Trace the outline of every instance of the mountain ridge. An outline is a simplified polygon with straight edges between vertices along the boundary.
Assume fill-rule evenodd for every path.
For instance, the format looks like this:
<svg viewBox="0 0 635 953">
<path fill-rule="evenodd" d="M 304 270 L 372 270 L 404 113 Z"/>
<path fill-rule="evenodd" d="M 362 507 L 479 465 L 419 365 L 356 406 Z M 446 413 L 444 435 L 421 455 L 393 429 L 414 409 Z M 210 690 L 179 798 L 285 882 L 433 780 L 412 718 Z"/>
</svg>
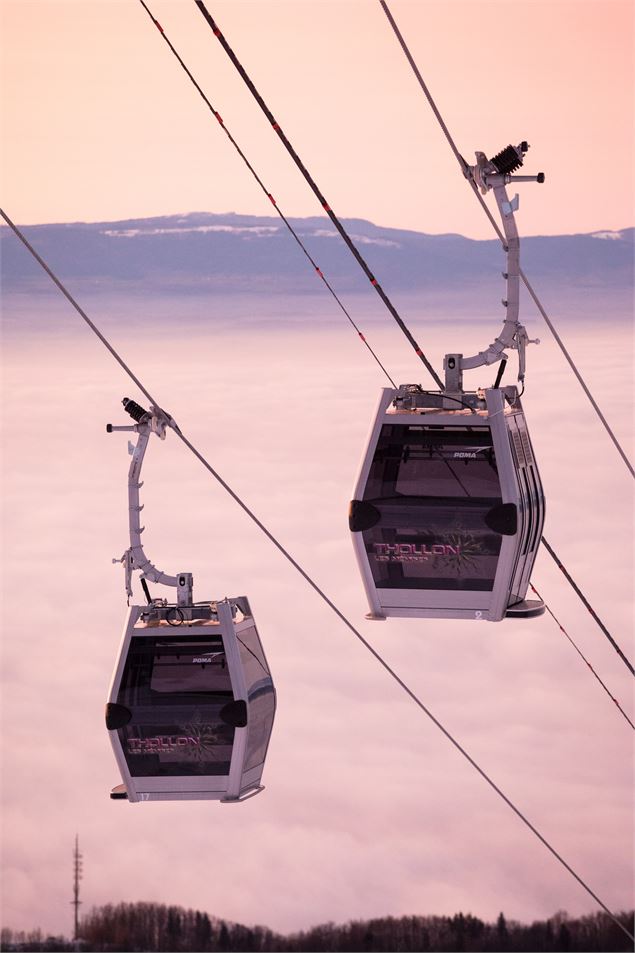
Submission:
<svg viewBox="0 0 635 953">
<path fill-rule="evenodd" d="M 271 289 L 301 293 L 315 291 L 314 269 L 278 217 L 227 213 L 192 212 L 184 214 L 94 222 L 77 222 L 24 226 L 23 231 L 46 261 L 61 277 L 95 281 L 106 280 L 129 287 L 150 282 L 157 288 L 195 292 L 213 288 L 227 291 Z M 404 291 L 424 288 L 462 287 L 498 281 L 506 260 L 498 239 L 475 240 L 455 233 L 435 234 L 380 226 L 361 218 L 343 219 L 345 227 L 382 285 Z M 635 228 L 551 236 L 528 236 L 521 239 L 521 266 L 534 277 L 571 285 L 629 289 L 633 287 L 633 252 Z M 288 219 L 327 279 L 345 292 L 366 289 L 368 280 L 328 220 L 318 216 Z M 2 246 L 2 282 L 7 291 L 28 289 L 43 278 L 38 266 L 5 227 L 0 231 Z"/>
</svg>

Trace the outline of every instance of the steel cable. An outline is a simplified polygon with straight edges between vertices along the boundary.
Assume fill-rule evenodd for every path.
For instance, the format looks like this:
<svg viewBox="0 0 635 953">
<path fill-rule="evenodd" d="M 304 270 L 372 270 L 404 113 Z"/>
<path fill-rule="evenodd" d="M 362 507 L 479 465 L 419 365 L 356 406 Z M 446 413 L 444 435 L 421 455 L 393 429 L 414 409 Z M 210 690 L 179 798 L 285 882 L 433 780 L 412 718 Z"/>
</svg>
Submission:
<svg viewBox="0 0 635 953">
<path fill-rule="evenodd" d="M 425 95 L 460 166 L 462 171 L 501 242 L 503 248 L 507 248 L 504 235 L 482 197 L 466 162 L 459 152 L 453 139 L 439 111 L 385 0 L 378 0 Z M 632 475 L 635 476 L 635 472 L 629 460 L 572 359 L 524 272 L 521 268 L 519 273 L 528 291 L 602 423 Z M 543 536 L 541 541 L 557 564 L 574 590 L 582 601 L 631 673 L 635 675 L 634 668 L 588 601 L 566 570 L 551 547 Z"/>
<path fill-rule="evenodd" d="M 391 315 L 396 322 L 439 388 L 444 389 L 443 383 L 430 363 L 393 304 L 384 291 L 350 237 L 340 220 L 334 212 L 271 112 L 267 105 L 206 7 L 202 0 L 194 0 L 204 18 L 250 91 L 284 146 L 351 252 L 373 286 Z"/>
<path fill-rule="evenodd" d="M 428 102 L 431 107 L 456 158 L 464 175 L 491 223 L 504 249 L 507 250 L 505 238 L 482 197 L 466 162 L 459 152 L 449 131 L 439 111 L 385 0 L 378 0 L 409 63 Z M 523 270 L 519 269 L 519 274 L 529 293 L 566 359 L 575 376 L 616 448 L 633 477 L 635 477 L 635 471 L 620 443 L 598 405 L 544 308 Z"/>
<path fill-rule="evenodd" d="M 211 465 L 185 435 L 174 421 L 170 418 L 172 428 L 180 439 L 210 474 L 238 505 L 325 603 L 416 705 L 433 723 L 485 781 L 547 849 L 629 938 L 635 941 L 635 938 L 582 878 L 575 871 L 562 856 L 538 830 L 425 705 L 417 695 L 367 640 L 294 558 L 291 554 Z M 129 367 L 86 314 L 50 268 L 36 252 L 19 229 L 1 208 L 0 214 L 10 228 L 58 287 L 73 307 L 108 350 L 117 362 L 155 407 L 159 406 Z"/>
<path fill-rule="evenodd" d="M 544 536 L 541 536 L 541 541 L 558 567 L 598 625 L 624 663 L 634 677 L 635 675 L 635 669 L 608 630 L 567 570 L 553 549 Z"/>
<path fill-rule="evenodd" d="M 323 205 L 366 272 L 370 275 L 365 263 L 353 245 L 316 185 L 275 120 L 272 114 L 212 17 L 201 0 L 194 0 L 236 68 L 305 177 L 314 192 Z M 441 116 L 384 0 L 380 0 L 389 20 L 441 126 L 450 146 L 504 247 L 505 243 L 504 236 L 483 200 L 473 179 L 468 173 L 468 167 L 458 150 Z M 265 193 L 270 199 L 302 248 L 301 242 L 276 205 L 274 200 L 225 126 L 222 120 L 201 89 L 143 0 L 139 0 L 163 36 L 172 51 L 210 109 L 223 127 L 232 142 Z M 609 426 L 598 407 L 528 281 L 521 270 L 521 276 L 580 382 L 620 452 L 624 455 Z M 631 672 L 635 675 L 633 668 L 625 655 L 566 571 L 562 569 L 566 577 Z M 394 381 L 353 321 L 335 293 L 325 281 L 330 290 L 388 378 L 395 387 Z M 403 324 L 407 335 L 417 350 L 418 347 Z M 307 251 L 303 248 L 310 261 L 315 265 Z M 434 375 L 442 390 L 443 385 Z M 548 546 L 543 536 L 542 543 Z M 557 559 L 552 550 L 548 547 L 553 556 Z M 629 461 L 624 457 L 629 468 Z"/>
<path fill-rule="evenodd" d="M 217 120 L 265 194 L 271 202 L 296 241 L 392 385 L 396 386 L 392 378 L 309 253 L 236 141 L 167 36 L 159 21 L 152 14 L 144 0 L 139 1 L 206 104 Z M 482 197 L 465 161 L 460 154 L 396 23 L 385 0 L 379 1 L 458 162 L 502 244 L 506 248 L 504 236 Z M 313 190 L 340 230 L 339 221 L 328 207 L 324 198 L 275 120 L 272 114 L 201 0 L 194 0 L 238 71 L 304 175 Z M 520 274 L 529 292 L 575 374 L 610 436 L 631 472 L 635 473 L 616 438 L 594 399 L 532 287 L 521 268 Z M 546 546 L 574 589 L 631 672 L 635 676 L 635 670 L 579 589 L 564 568 L 543 536 L 541 542 Z M 370 275 L 365 263 L 344 231 L 343 236 L 366 271 Z M 411 343 L 417 348 L 416 342 L 411 338 Z M 442 389 L 441 381 L 436 379 Z"/>
<path fill-rule="evenodd" d="M 202 99 L 221 127 L 229 140 L 276 211 L 278 215 L 310 263 L 317 274 L 333 297 L 337 304 L 393 387 L 397 386 L 388 372 L 341 300 L 287 218 L 280 209 L 275 198 L 268 189 L 225 124 L 223 118 L 213 105 L 170 40 L 160 22 L 155 18 L 144 0 L 139 1 Z"/>
<path fill-rule="evenodd" d="M 623 709 L 618 701 L 612 694 L 604 682 L 584 655 L 578 646 L 560 622 L 534 585 L 530 583 L 530 588 L 545 605 L 545 609 L 585 663 L 588 668 L 631 727 L 635 730 L 635 725 Z"/>
</svg>

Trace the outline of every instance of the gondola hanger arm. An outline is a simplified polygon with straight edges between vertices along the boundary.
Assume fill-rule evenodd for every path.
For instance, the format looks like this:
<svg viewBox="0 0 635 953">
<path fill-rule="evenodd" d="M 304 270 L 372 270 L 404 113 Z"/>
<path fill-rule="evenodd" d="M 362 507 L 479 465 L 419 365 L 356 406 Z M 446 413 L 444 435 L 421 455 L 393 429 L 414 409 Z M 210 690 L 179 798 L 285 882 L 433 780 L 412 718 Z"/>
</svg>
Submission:
<svg viewBox="0 0 635 953">
<path fill-rule="evenodd" d="M 123 563 L 125 572 L 125 586 L 128 598 L 132 597 L 132 572 L 138 570 L 141 574 L 141 579 L 176 588 L 178 605 L 192 605 L 192 574 L 183 572 L 173 576 L 158 569 L 146 555 L 140 538 L 145 528 L 141 526 L 140 516 L 143 506 L 140 502 L 139 492 L 144 483 L 140 480 L 141 470 L 150 437 L 153 433 L 164 441 L 168 426 L 180 433 L 178 426 L 171 416 L 157 406 L 151 405 L 150 410 L 146 411 L 134 401 L 124 397 L 122 402 L 126 410 L 136 421 L 135 425 L 118 426 L 107 424 L 107 432 L 132 432 L 138 434 L 136 444 L 129 441 L 128 448 L 132 458 L 128 474 L 128 508 L 130 545 L 121 558 L 112 561 Z"/>
<path fill-rule="evenodd" d="M 525 154 L 530 146 L 524 141 L 515 146 L 509 145 L 489 161 L 484 152 L 476 152 L 476 164 L 472 166 L 465 165 L 464 174 L 471 179 L 483 194 L 493 190 L 502 222 L 505 239 L 506 266 L 503 276 L 507 282 L 506 297 L 501 301 L 506 311 L 503 327 L 500 334 L 488 348 L 470 357 L 459 355 L 447 355 L 444 364 L 446 372 L 446 390 L 460 390 L 462 386 L 462 371 L 495 363 L 507 357 L 505 348 L 518 350 L 519 356 L 518 381 L 524 382 L 526 362 L 525 354 L 527 343 L 539 343 L 539 339 L 530 339 L 519 318 L 520 276 L 520 241 L 514 214 L 519 206 L 518 194 L 510 199 L 506 186 L 512 182 L 544 182 L 544 173 L 533 176 L 516 176 L 512 173 L 523 164 Z"/>
</svg>

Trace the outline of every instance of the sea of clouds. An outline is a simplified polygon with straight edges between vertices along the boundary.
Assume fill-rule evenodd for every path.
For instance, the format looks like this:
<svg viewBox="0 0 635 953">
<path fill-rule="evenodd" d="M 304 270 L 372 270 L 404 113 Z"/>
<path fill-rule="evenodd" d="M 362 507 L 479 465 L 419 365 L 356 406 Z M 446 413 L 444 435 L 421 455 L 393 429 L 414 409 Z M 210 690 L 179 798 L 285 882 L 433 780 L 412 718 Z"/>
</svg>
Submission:
<svg viewBox="0 0 635 953">
<path fill-rule="evenodd" d="M 122 569 L 110 562 L 127 548 L 127 435 L 106 433 L 104 425 L 127 423 L 120 398 L 144 399 L 63 299 L 22 294 L 5 298 L 3 378 L 3 919 L 6 926 L 70 932 L 71 852 L 76 831 L 85 857 L 84 904 L 150 899 L 197 908 L 233 920 L 289 930 L 320 922 L 382 915 L 471 913 L 531 920 L 564 908 L 574 915 L 594 909 L 593 902 L 393 682 L 172 433 L 149 447 L 144 471 L 144 544 L 151 559 L 166 572 L 193 571 L 197 599 L 248 594 L 276 681 L 279 704 L 261 796 L 239 806 L 186 802 L 131 805 L 107 798 L 118 778 L 102 714 L 126 608 Z M 211 295 L 179 299 L 99 294 L 81 301 L 147 387 L 223 477 L 582 877 L 615 910 L 632 904 L 631 730 L 549 615 L 527 622 L 364 621 L 366 607 L 347 528 L 347 507 L 379 390 L 386 382 L 355 334 L 322 299 Z M 632 549 L 631 479 L 545 327 L 532 315 L 529 331 L 543 342 L 530 350 L 525 406 L 548 500 L 546 535 L 624 650 L 631 651 Z M 620 439 L 629 446 L 632 416 L 627 400 L 632 378 L 628 314 L 587 299 L 549 302 L 565 327 L 567 344 Z M 629 714 L 631 676 L 543 550 L 533 576 L 538 589 Z M 474 352 L 494 339 L 498 321 L 470 320 L 463 305 L 437 297 L 432 318 L 410 301 L 414 332 L 437 368 L 445 351 Z M 396 381 L 421 381 L 424 370 L 394 327 L 360 298 L 355 314 Z M 492 383 L 494 370 L 473 373 L 472 386 Z"/>
</svg>

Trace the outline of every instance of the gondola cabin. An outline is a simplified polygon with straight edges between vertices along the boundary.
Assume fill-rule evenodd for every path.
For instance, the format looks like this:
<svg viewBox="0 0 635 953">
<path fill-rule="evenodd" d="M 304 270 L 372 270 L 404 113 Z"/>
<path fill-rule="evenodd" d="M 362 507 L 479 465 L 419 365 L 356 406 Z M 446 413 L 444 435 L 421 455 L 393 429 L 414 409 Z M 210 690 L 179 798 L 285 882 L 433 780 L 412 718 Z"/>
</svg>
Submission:
<svg viewBox="0 0 635 953">
<path fill-rule="evenodd" d="M 243 800 L 262 790 L 261 778 L 275 712 L 276 697 L 271 675 L 247 599 L 243 597 L 187 607 L 156 605 L 130 607 L 106 708 L 106 723 L 123 783 L 110 796 L 131 801 L 216 799 L 226 802 Z"/>
<path fill-rule="evenodd" d="M 544 521 L 544 495 L 522 408 L 515 386 L 466 394 L 460 399 L 426 394 L 413 384 L 396 389 L 384 388 L 350 507 L 349 524 L 371 611 L 367 618 L 405 617 L 471 619 L 497 621 L 507 616 L 526 617 L 543 613 L 543 603 L 525 599 Z"/>
</svg>

